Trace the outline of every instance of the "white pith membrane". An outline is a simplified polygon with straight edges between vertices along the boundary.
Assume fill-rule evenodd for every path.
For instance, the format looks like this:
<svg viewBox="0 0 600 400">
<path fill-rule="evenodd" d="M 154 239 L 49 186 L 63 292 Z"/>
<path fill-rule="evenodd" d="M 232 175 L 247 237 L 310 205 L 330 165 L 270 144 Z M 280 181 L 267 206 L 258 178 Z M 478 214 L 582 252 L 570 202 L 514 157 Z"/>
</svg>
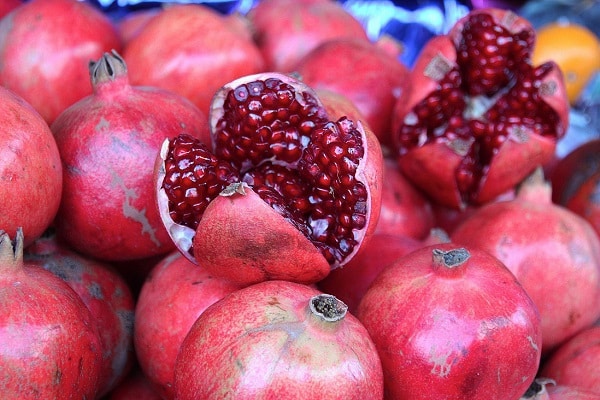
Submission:
<svg viewBox="0 0 600 400">
<path fill-rule="evenodd" d="M 173 221 L 170 214 L 168 197 L 162 185 L 166 174 L 165 163 L 169 152 L 170 140 L 165 140 L 162 145 L 159 156 L 158 177 L 156 181 L 156 193 L 160 216 L 165 227 L 176 246 L 190 261 L 197 263 L 193 253 L 193 242 L 196 230 Z M 296 100 L 303 104 L 302 92 L 309 92 L 317 102 L 320 108 L 324 109 L 317 96 L 310 88 L 303 83 L 287 75 L 275 73 L 263 73 L 240 78 L 227 84 L 216 93 L 212 102 L 209 116 L 213 142 L 213 148 L 208 150 L 214 151 L 215 145 L 215 128 L 223 113 L 223 105 L 229 92 L 241 85 L 250 82 L 275 78 L 292 85 L 295 91 Z M 367 140 L 365 131 L 360 121 L 351 121 L 355 130 L 360 133 L 360 138 L 364 152 L 363 156 L 358 161 L 354 175 L 356 181 L 361 182 L 365 189 L 367 196 L 363 206 L 365 223 L 361 229 L 352 229 L 352 235 L 356 243 L 351 251 L 343 260 L 330 263 L 332 269 L 345 264 L 356 254 L 360 247 L 370 220 L 371 200 L 370 191 L 364 171 L 368 161 Z M 240 169 L 239 181 L 228 185 L 219 195 L 224 196 L 243 196 L 247 190 L 252 190 L 253 178 L 246 173 L 245 169 L 254 169 L 266 163 L 287 167 L 291 164 L 273 157 L 263 159 L 258 165 L 251 165 L 246 161 Z M 318 234 L 328 225 L 326 221 L 313 220 L 309 228 L 313 234 Z M 305 150 L 309 143 L 309 140 L 303 140 L 302 144 Z M 334 121 L 339 130 L 344 123 L 337 123 L 341 120 Z M 298 168 L 292 164 L 293 169 Z M 313 242 L 311 238 L 306 237 Z"/>
</svg>

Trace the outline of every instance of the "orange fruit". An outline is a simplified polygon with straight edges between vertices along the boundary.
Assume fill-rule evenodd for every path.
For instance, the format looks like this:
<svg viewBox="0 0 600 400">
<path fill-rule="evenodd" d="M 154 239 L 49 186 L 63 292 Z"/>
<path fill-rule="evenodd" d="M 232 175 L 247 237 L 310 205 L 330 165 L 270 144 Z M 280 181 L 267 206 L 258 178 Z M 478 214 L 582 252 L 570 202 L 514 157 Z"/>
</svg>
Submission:
<svg viewBox="0 0 600 400">
<path fill-rule="evenodd" d="M 583 25 L 571 22 L 554 22 L 538 28 L 536 43 L 533 50 L 532 59 L 534 65 L 538 65 L 549 60 L 554 60 L 559 66 L 563 72 L 568 97 L 571 104 L 575 102 L 583 89 L 594 74 L 600 70 L 600 39 L 593 32 Z"/>
</svg>

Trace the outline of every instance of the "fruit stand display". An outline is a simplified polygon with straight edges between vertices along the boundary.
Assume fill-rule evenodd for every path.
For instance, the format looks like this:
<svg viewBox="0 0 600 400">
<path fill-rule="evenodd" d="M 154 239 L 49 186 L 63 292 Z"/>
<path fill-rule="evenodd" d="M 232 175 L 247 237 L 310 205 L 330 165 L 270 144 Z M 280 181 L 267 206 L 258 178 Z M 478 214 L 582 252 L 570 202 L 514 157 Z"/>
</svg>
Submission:
<svg viewBox="0 0 600 400">
<path fill-rule="evenodd" d="M 600 10 L 597 3 L 494 1 L 443 1 L 411 2 L 304 0 L 153 2 L 97 0 L 3 0 L 0 6 L 0 195 L 0 387 L 1 399 L 409 399 L 600 399 L 600 56 L 600 35 L 593 23 Z"/>
</svg>

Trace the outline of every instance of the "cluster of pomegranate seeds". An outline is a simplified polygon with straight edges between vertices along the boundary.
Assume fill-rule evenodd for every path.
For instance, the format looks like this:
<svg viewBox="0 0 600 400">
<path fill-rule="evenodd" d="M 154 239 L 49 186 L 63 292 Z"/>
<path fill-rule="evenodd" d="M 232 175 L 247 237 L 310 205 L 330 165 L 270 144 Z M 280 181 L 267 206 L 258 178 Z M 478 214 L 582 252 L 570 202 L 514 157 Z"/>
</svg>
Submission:
<svg viewBox="0 0 600 400">
<path fill-rule="evenodd" d="M 542 82 L 552 69 L 549 63 L 534 67 L 530 63 L 530 53 L 534 38 L 532 32 L 525 30 L 513 33 L 495 22 L 490 15 L 481 13 L 473 15 L 465 21 L 460 42 L 455 44 L 457 53 L 456 65 L 452 65 L 442 57 L 434 58 L 426 71 L 438 84 L 437 89 L 417 103 L 405 118 L 398 133 L 399 155 L 406 154 L 410 149 L 434 142 L 452 142 L 456 151 L 464 156 L 455 173 L 458 188 L 464 200 L 470 203 L 476 196 L 480 183 L 496 153 L 509 136 L 517 136 L 525 130 L 539 135 L 557 137 L 563 133 L 557 130 L 560 115 L 542 99 L 543 92 L 553 88 L 544 88 Z M 514 14 L 507 13 L 507 18 Z"/>
<path fill-rule="evenodd" d="M 329 121 L 319 101 L 308 92 L 298 91 L 291 85 L 275 77 L 242 84 L 230 90 L 224 99 L 223 114 L 216 123 L 213 153 L 197 139 L 181 135 L 170 142 L 165 163 L 165 174 L 163 185 L 169 201 L 170 216 L 175 223 L 195 229 L 209 203 L 232 183 L 243 182 L 253 189 L 262 199 L 300 231 L 319 248 L 330 264 L 341 262 L 353 251 L 358 242 L 355 236 L 367 223 L 368 196 L 365 184 L 356 179 L 356 173 L 365 154 L 362 131 L 350 120 L 345 117 L 336 122 Z"/>
<path fill-rule="evenodd" d="M 266 159 L 273 158 L 286 163 L 296 163 L 300 158 L 303 150 L 309 142 L 312 131 L 327 120 L 317 100 L 307 92 L 299 93 L 289 84 L 275 78 L 270 78 L 263 81 L 256 81 L 241 85 L 230 91 L 224 104 L 223 115 L 217 123 L 217 132 L 215 136 L 215 153 L 218 157 L 235 165 L 244 170 L 261 162 Z"/>
</svg>

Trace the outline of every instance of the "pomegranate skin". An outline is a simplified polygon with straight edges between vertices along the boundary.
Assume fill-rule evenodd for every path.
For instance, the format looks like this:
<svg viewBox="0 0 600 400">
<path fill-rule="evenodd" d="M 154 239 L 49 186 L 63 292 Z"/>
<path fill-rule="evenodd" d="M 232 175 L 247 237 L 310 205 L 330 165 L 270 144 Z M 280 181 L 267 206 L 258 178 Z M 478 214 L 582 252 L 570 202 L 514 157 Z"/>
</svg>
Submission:
<svg viewBox="0 0 600 400">
<path fill-rule="evenodd" d="M 259 2 L 250 10 L 248 17 L 255 33 L 255 38 L 258 46 L 263 55 L 267 70 L 282 72 L 292 72 L 299 61 L 308 53 L 326 41 L 338 38 L 355 38 L 367 41 L 368 37 L 361 23 L 351 14 L 344 9 L 340 3 L 329 0 L 264 0 Z"/>
<path fill-rule="evenodd" d="M 540 316 L 534 304 L 507 268 L 488 254 L 474 248 L 462 248 L 453 243 L 440 243 L 419 249 L 399 259 L 379 274 L 359 304 L 357 315 L 375 342 L 383 365 L 386 399 L 475 399 L 479 398 L 504 400 L 519 399 L 534 379 L 540 363 L 541 343 Z"/>
<path fill-rule="evenodd" d="M 94 93 L 72 105 L 62 112 L 51 126 L 61 155 L 63 166 L 63 194 L 56 220 L 56 229 L 58 238 L 80 253 L 105 261 L 119 261 L 140 259 L 168 253 L 174 246 L 160 219 L 153 192 L 153 167 L 163 139 L 185 133 L 208 141 L 208 122 L 205 115 L 188 100 L 176 94 L 159 88 L 134 86 L 130 84 L 126 65 L 117 53 L 105 53 L 89 71 L 94 87 Z"/>
<path fill-rule="evenodd" d="M 514 199 L 487 204 L 477 209 L 454 230 L 450 238 L 456 243 L 477 247 L 488 252 L 502 261 L 521 283 L 538 308 L 542 317 L 543 349 L 545 354 L 580 330 L 593 324 L 600 316 L 600 240 L 589 223 L 574 213 L 551 202 L 551 188 L 540 175 L 533 174 L 519 189 Z"/>
<path fill-rule="evenodd" d="M 101 397 L 114 388 L 126 376 L 134 362 L 133 342 L 134 298 L 126 282 L 111 265 L 81 256 L 57 242 L 51 231 L 33 242 L 25 251 L 24 258 L 25 262 L 44 268 L 66 282 L 77 294 L 90 311 L 93 321 L 97 325 L 101 344 L 101 368 L 98 380 L 98 391 L 97 396 Z"/>
<path fill-rule="evenodd" d="M 326 41 L 304 56 L 295 67 L 294 71 L 299 73 L 303 81 L 315 89 L 325 88 L 345 95 L 352 101 L 364 116 L 366 122 L 378 138 L 381 143 L 387 146 L 391 146 L 391 123 L 392 111 L 397 100 L 405 96 L 409 88 L 409 69 L 395 57 L 389 54 L 372 42 L 354 38 L 341 38 Z"/>
<path fill-rule="evenodd" d="M 20 95 L 36 109 L 49 124 L 66 108 L 80 99 L 92 93 L 92 88 L 89 83 L 87 66 L 90 60 L 97 60 L 104 51 L 121 50 L 121 41 L 114 25 L 108 17 L 89 3 L 75 0 L 34 0 L 25 2 L 0 21 L 0 84 Z"/>
<path fill-rule="evenodd" d="M 22 0 L 4 0 L 0 5 L 0 18 L 4 17 L 7 14 L 22 4 Z"/>
<path fill-rule="evenodd" d="M 14 238 L 18 227 L 22 228 L 26 247 L 38 238 L 51 223 L 57 212 L 61 200 L 62 180 L 62 168 L 59 151 L 51 131 L 47 124 L 35 109 L 19 96 L 0 86 L 0 121 L 2 125 L 0 136 L 0 201 L 4 205 L 0 215 L 0 227 Z"/>
<path fill-rule="evenodd" d="M 345 311 L 343 303 L 308 286 L 285 281 L 266 281 L 241 289 L 227 296 L 207 309 L 194 324 L 183 343 L 177 359 L 175 373 L 175 394 L 179 400 L 221 398 L 226 395 L 239 399 L 352 399 L 383 399 L 383 384 L 381 366 L 374 346 L 365 329 L 355 317 Z M 330 305 L 331 315 L 319 312 L 322 301 Z"/>
<path fill-rule="evenodd" d="M 228 281 L 214 277 L 199 265 L 195 265 L 177 251 L 166 256 L 151 271 L 143 285 L 137 300 L 136 311 L 136 320 L 134 337 L 137 359 L 144 374 L 156 393 L 166 399 L 174 397 L 173 383 L 176 357 L 182 342 L 193 324 L 203 311 L 209 306 L 240 287 Z"/>
<path fill-rule="evenodd" d="M 600 396 L 600 326 L 593 326 L 581 331 L 557 348 L 556 350 L 544 364 L 540 372 L 541 375 L 555 380 L 558 384 L 570 386 L 593 392 Z"/>
<path fill-rule="evenodd" d="M 0 386 L 3 399 L 93 399 L 96 395 L 101 362 L 101 345 L 97 329 L 86 306 L 73 290 L 63 281 L 51 273 L 34 265 L 22 262 L 22 232 L 18 231 L 14 251 L 8 236 L 5 232 L 0 233 L 0 324 Z"/>
<path fill-rule="evenodd" d="M 106 400 L 161 400 L 165 398 L 156 391 L 147 378 L 139 368 L 135 368 L 106 398 Z"/>
<path fill-rule="evenodd" d="M 249 34 L 241 34 L 239 21 L 228 18 L 201 4 L 172 5 L 153 17 L 125 46 L 123 55 L 129 67 L 132 84 L 160 87 L 182 95 L 190 100 L 204 113 L 208 115 L 211 100 L 216 91 L 224 84 L 241 76 L 261 72 L 265 69 L 263 58 Z"/>
</svg>

